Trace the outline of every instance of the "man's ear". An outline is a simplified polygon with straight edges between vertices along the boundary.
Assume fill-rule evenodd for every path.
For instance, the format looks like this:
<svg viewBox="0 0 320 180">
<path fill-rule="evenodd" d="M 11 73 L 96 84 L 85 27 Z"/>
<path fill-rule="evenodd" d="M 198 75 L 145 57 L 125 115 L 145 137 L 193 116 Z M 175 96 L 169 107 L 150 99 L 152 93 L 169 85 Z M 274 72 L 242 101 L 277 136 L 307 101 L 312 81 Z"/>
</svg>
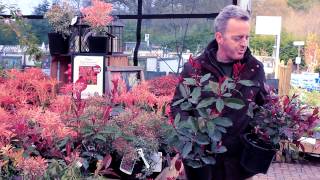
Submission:
<svg viewBox="0 0 320 180">
<path fill-rule="evenodd" d="M 223 36 L 221 32 L 216 32 L 215 34 L 215 38 L 218 44 L 221 44 L 223 41 Z"/>
</svg>

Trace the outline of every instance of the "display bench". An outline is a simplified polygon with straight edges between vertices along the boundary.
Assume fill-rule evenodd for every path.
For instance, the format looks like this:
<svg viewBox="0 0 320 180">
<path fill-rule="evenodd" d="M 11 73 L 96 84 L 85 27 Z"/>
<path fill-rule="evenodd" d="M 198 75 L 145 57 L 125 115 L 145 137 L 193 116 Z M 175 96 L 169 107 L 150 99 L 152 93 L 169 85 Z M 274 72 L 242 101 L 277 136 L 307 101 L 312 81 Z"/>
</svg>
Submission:
<svg viewBox="0 0 320 180">
<path fill-rule="evenodd" d="M 301 139 L 301 143 L 304 147 L 304 151 L 305 153 L 316 154 L 320 155 L 320 140 L 314 138 L 310 138 L 302 137 Z M 300 147 L 300 151 L 303 152 L 303 151 Z"/>
</svg>

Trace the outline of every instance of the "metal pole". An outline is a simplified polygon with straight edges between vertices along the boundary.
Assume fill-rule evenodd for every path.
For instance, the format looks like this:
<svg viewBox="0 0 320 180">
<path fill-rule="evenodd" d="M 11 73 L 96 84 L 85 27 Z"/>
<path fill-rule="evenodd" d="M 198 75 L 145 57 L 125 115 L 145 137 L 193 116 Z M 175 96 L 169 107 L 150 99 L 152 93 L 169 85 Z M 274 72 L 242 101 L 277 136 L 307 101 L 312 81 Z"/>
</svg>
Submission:
<svg viewBox="0 0 320 180">
<path fill-rule="evenodd" d="M 141 29 L 142 17 L 141 19 L 142 11 L 142 0 L 138 0 L 138 14 L 137 14 L 139 18 L 138 18 L 137 22 L 136 39 L 136 45 L 134 51 L 133 62 L 134 66 L 138 66 L 138 52 L 141 40 Z"/>
<path fill-rule="evenodd" d="M 298 46 L 298 57 L 300 57 L 300 46 Z M 297 72 L 299 73 L 300 72 L 299 69 L 299 63 L 297 63 Z"/>
</svg>

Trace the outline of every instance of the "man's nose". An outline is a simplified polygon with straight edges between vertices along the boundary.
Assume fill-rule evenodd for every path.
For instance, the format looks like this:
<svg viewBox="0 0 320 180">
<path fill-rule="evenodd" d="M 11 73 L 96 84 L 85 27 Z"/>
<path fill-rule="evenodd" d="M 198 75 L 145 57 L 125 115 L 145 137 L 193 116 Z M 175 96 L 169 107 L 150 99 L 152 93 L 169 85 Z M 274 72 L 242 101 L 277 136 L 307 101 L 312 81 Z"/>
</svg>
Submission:
<svg viewBox="0 0 320 180">
<path fill-rule="evenodd" d="M 249 40 L 245 38 L 243 38 L 242 40 L 241 38 L 240 45 L 244 47 L 248 46 L 248 42 Z"/>
</svg>

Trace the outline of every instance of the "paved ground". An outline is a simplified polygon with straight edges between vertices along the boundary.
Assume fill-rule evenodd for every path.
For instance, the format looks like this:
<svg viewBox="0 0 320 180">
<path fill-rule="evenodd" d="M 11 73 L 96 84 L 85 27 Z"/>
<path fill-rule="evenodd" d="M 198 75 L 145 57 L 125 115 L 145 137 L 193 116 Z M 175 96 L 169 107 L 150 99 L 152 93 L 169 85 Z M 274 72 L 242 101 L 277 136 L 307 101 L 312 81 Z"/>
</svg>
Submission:
<svg viewBox="0 0 320 180">
<path fill-rule="evenodd" d="M 253 180 L 320 180 L 320 163 L 316 163 L 315 162 L 311 163 L 296 164 L 280 163 L 273 163 L 271 167 L 269 169 L 267 174 L 265 175 L 259 174 L 253 177 Z"/>
</svg>

